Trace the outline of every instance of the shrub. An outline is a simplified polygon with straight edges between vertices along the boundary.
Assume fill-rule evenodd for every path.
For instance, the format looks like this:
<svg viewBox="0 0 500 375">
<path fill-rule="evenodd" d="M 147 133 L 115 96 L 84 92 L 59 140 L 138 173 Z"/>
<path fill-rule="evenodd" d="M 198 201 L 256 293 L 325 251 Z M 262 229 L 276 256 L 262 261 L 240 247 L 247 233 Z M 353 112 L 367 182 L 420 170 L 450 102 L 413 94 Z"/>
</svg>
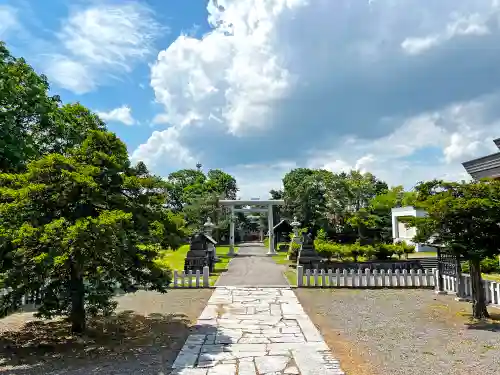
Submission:
<svg viewBox="0 0 500 375">
<path fill-rule="evenodd" d="M 346 249 L 346 254 L 351 257 L 352 257 L 355 262 L 357 262 L 359 257 L 364 255 L 366 251 L 367 246 L 364 246 L 360 244 L 359 240 L 354 243 L 355 244 L 348 245 L 344 245 Z"/>
<path fill-rule="evenodd" d="M 374 247 L 374 255 L 377 260 L 386 260 L 392 257 L 395 251 L 395 245 L 391 244 L 376 244 Z"/>
<path fill-rule="evenodd" d="M 288 255 L 289 259 L 296 259 L 298 255 L 298 251 L 300 250 L 300 245 L 297 243 L 292 241 L 292 242 L 289 243 Z"/>
<path fill-rule="evenodd" d="M 402 240 L 401 245 L 403 249 L 404 254 L 405 254 L 407 259 L 408 259 L 408 255 L 414 253 L 415 251 L 415 245 L 408 244 L 407 242 L 403 241 Z"/>
<path fill-rule="evenodd" d="M 481 272 L 486 273 L 500 273 L 500 266 L 498 258 L 494 257 L 492 258 L 486 258 L 482 260 L 480 264 L 481 266 Z M 462 265 L 462 272 L 467 273 L 469 273 L 469 263 L 465 261 Z"/>
<path fill-rule="evenodd" d="M 393 248 L 394 254 L 398 256 L 398 259 L 402 259 L 401 258 L 405 253 L 405 249 L 401 242 L 393 244 Z"/>
<path fill-rule="evenodd" d="M 324 229 L 320 229 L 317 234 L 316 236 L 316 240 L 319 241 L 327 241 L 327 235 L 325 230 Z"/>
</svg>

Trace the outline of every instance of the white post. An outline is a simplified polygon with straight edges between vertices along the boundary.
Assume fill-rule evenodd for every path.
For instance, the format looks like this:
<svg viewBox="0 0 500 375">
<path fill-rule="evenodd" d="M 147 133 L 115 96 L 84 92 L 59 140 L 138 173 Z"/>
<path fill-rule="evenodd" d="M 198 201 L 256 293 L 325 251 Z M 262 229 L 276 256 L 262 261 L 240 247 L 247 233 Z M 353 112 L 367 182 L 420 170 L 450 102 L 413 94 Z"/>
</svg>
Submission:
<svg viewBox="0 0 500 375">
<path fill-rule="evenodd" d="M 303 277 L 304 273 L 303 270 L 303 266 L 297 266 L 296 271 L 297 269 L 297 287 L 302 287 L 303 285 Z"/>
<path fill-rule="evenodd" d="M 208 266 L 204 266 L 203 269 L 203 287 L 206 288 L 210 287 L 209 276 L 209 268 Z"/>
<path fill-rule="evenodd" d="M 235 224 L 234 209 L 234 205 L 231 206 L 230 217 L 230 231 L 229 246 L 229 250 L 228 255 L 233 255 L 234 253 L 234 248 Z"/>
<path fill-rule="evenodd" d="M 276 253 L 274 246 L 274 234 L 273 229 L 274 225 L 273 220 L 273 205 L 269 205 L 268 208 L 268 217 L 269 237 L 269 250 L 267 254 L 270 255 L 275 255 Z"/>
</svg>

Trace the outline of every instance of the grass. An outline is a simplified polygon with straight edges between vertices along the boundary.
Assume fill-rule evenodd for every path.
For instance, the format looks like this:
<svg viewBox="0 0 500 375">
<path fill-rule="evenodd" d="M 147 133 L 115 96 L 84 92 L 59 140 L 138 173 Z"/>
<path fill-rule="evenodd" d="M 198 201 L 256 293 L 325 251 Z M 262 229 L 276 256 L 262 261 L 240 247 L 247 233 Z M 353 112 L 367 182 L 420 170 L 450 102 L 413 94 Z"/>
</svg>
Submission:
<svg viewBox="0 0 500 375">
<path fill-rule="evenodd" d="M 500 274 L 482 274 L 482 278 L 486 280 L 492 280 L 490 281 L 500 282 Z"/>
<path fill-rule="evenodd" d="M 189 245 L 182 245 L 179 249 L 175 250 L 164 250 L 161 252 L 160 261 L 161 263 L 169 266 L 172 270 L 183 271 L 184 269 L 184 263 L 187 253 L 189 250 Z M 228 264 L 233 257 L 226 254 L 230 251 L 228 246 L 220 246 L 216 248 L 216 253 L 219 260 L 214 266 L 214 270 L 210 276 L 210 285 L 213 286 L 217 280 L 221 273 L 227 271 Z M 235 246 L 235 253 L 239 249 Z"/>
<path fill-rule="evenodd" d="M 274 255 L 273 254 L 272 259 L 278 264 L 287 266 L 287 268 L 284 272 L 284 275 L 291 286 L 296 286 L 297 284 L 297 279 L 296 275 L 295 264 L 294 262 L 287 259 L 288 252 L 281 252 Z"/>
</svg>

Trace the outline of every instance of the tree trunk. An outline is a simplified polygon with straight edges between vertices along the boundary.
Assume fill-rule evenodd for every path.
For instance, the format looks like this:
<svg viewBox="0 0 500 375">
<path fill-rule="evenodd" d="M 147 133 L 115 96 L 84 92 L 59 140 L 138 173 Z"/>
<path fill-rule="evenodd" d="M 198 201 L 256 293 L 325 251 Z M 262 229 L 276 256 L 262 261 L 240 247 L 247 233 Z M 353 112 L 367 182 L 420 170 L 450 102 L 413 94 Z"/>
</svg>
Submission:
<svg viewBox="0 0 500 375">
<path fill-rule="evenodd" d="M 85 290 L 82 276 L 76 265 L 77 264 L 72 264 L 71 267 L 70 292 L 71 290 L 71 309 L 69 319 L 71 323 L 71 332 L 75 334 L 79 335 L 83 334 L 86 328 L 86 317 L 84 301 Z"/>
<path fill-rule="evenodd" d="M 486 307 L 485 293 L 481 276 L 480 261 L 479 259 L 473 259 L 469 261 L 472 291 L 472 305 L 473 311 L 472 315 L 473 319 L 482 319 L 489 318 L 489 314 Z"/>
</svg>

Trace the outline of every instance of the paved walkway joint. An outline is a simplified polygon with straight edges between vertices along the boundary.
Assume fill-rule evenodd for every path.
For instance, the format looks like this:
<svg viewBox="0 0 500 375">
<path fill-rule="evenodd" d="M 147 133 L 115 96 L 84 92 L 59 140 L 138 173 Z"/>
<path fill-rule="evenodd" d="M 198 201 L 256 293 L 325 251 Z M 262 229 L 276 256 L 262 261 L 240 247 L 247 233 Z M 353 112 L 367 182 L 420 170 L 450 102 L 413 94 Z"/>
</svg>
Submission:
<svg viewBox="0 0 500 375">
<path fill-rule="evenodd" d="M 171 375 L 343 375 L 339 361 L 333 358 L 330 351 L 319 332 L 306 314 L 292 290 L 285 287 L 217 287 L 197 322 L 197 331 L 202 333 L 193 334 L 189 336 L 173 365 Z"/>
</svg>

